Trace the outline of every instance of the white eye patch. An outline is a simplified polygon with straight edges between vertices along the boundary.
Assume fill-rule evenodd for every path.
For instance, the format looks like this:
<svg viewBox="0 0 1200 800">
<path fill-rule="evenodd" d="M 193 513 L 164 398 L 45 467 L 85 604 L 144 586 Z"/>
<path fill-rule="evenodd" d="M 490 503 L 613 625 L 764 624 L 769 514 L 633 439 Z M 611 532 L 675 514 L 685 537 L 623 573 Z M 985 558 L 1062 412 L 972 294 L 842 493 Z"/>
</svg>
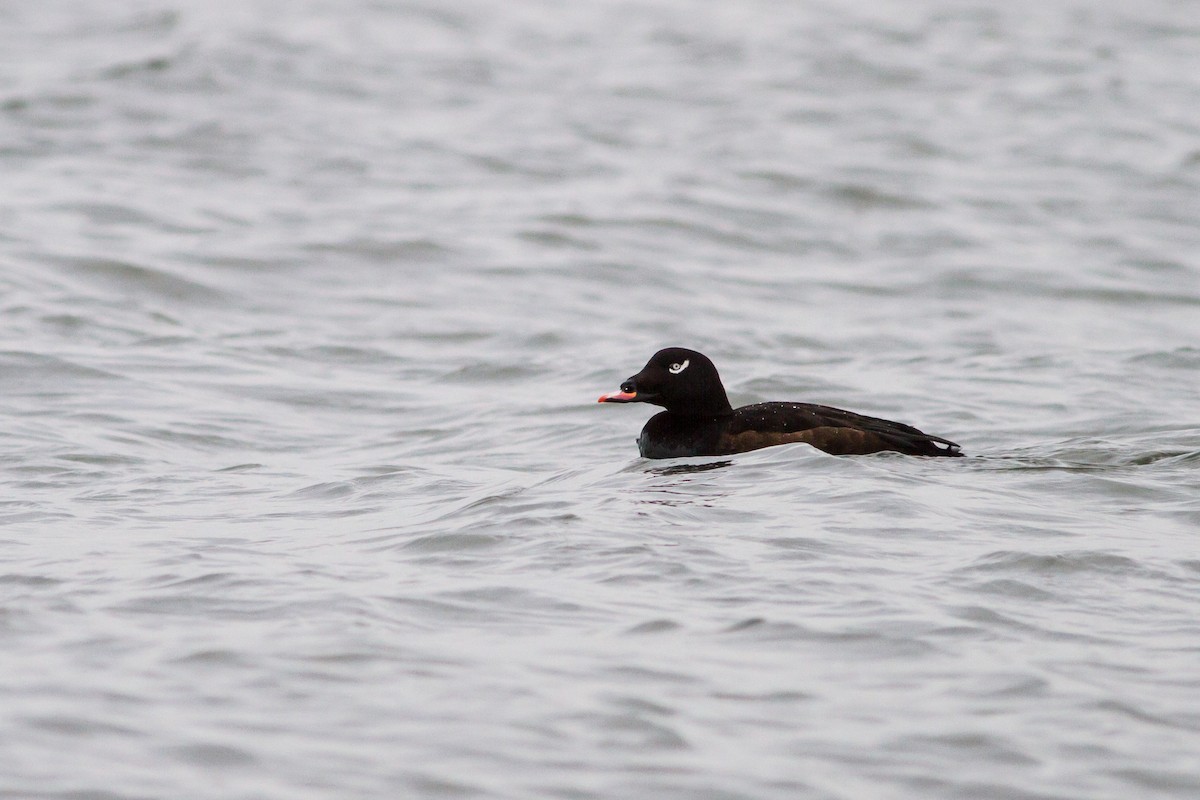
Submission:
<svg viewBox="0 0 1200 800">
<path fill-rule="evenodd" d="M 686 360 L 681 363 L 673 363 L 668 367 L 668 371 L 672 374 L 679 374 L 688 367 L 690 360 Z"/>
</svg>

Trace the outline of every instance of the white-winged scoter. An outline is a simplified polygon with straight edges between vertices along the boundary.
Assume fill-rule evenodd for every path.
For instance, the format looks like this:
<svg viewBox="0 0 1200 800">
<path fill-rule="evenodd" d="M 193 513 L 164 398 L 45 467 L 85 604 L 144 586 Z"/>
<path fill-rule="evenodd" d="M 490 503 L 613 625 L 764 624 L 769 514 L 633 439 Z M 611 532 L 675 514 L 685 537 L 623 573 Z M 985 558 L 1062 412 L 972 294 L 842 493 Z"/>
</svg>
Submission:
<svg viewBox="0 0 1200 800">
<path fill-rule="evenodd" d="M 767 402 L 732 409 L 717 371 L 710 359 L 698 352 L 682 348 L 665 348 L 654 355 L 640 372 L 621 383 L 620 391 L 600 396 L 598 403 L 646 402 L 666 408 L 648 421 L 637 440 L 641 456 L 651 458 L 728 455 L 781 444 L 803 442 L 834 455 L 852 455 L 891 451 L 910 455 L 962 457 L 960 445 L 907 425 L 826 406 L 805 403 Z"/>
</svg>

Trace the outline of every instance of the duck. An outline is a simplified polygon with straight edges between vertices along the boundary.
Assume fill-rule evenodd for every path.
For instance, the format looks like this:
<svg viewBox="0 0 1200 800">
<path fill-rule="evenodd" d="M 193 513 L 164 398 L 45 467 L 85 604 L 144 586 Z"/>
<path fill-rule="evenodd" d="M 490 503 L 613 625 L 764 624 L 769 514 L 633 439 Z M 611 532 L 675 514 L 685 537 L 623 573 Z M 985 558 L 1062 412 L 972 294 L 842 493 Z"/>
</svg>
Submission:
<svg viewBox="0 0 1200 800">
<path fill-rule="evenodd" d="M 652 459 L 731 455 L 784 444 L 804 443 L 832 455 L 860 455 L 887 452 L 933 457 L 962 457 L 961 446 L 947 439 L 931 435 L 909 425 L 823 405 L 793 402 L 764 402 L 732 408 L 714 362 L 698 351 L 672 346 L 654 354 L 641 371 L 622 382 L 618 391 L 599 396 L 598 403 L 647 403 L 665 408 L 646 423 L 637 441 L 641 457 Z"/>
</svg>

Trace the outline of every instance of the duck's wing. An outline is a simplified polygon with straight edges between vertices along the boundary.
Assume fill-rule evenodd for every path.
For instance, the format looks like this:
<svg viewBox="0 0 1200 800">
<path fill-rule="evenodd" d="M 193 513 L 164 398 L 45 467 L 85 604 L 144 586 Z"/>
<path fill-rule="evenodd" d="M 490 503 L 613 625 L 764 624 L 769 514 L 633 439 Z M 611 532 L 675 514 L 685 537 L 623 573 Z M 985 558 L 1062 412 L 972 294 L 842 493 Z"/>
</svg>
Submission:
<svg viewBox="0 0 1200 800">
<path fill-rule="evenodd" d="M 962 456 L 961 447 L 950 440 L 927 434 L 912 426 L 822 405 L 801 403 L 771 402 L 741 407 L 736 410 L 722 437 L 724 447 L 730 452 L 741 452 L 784 443 L 805 442 L 826 452 L 841 455 L 894 451 L 911 455 L 934 456 Z"/>
</svg>

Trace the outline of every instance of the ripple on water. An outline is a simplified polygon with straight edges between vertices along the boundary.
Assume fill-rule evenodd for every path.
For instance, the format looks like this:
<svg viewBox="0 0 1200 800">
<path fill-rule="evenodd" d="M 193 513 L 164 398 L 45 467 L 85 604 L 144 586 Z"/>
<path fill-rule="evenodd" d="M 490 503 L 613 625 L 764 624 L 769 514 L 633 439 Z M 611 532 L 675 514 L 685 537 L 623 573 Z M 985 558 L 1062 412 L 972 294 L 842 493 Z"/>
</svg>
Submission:
<svg viewBox="0 0 1200 800">
<path fill-rule="evenodd" d="M 0 385 L 4 386 L 6 394 L 51 396 L 60 395 L 74 395 L 82 389 L 81 383 L 109 383 L 123 380 L 121 376 L 112 372 L 75 362 L 66 358 L 45 354 L 9 351 L 0 354 Z"/>
<path fill-rule="evenodd" d="M 196 767 L 207 769 L 218 768 L 223 769 L 236 768 L 240 769 L 249 768 L 259 763 L 258 759 L 247 749 L 216 742 L 198 742 L 161 748 L 161 752 L 168 757 Z"/>
<path fill-rule="evenodd" d="M 1005 572 L 1052 576 L 1076 573 L 1090 573 L 1128 575 L 1141 569 L 1141 565 L 1132 558 L 1104 552 L 1081 550 L 1063 553 L 1052 554 L 1006 551 L 998 551 L 983 556 L 965 570 L 971 572 Z"/>
<path fill-rule="evenodd" d="M 125 261 L 87 257 L 59 257 L 53 260 L 62 273 L 72 277 L 83 283 L 97 286 L 126 295 L 149 297 L 159 300 L 207 306 L 227 305 L 235 301 L 234 297 L 216 287 L 189 277 L 175 274 L 163 265 L 151 266 Z"/>
</svg>

